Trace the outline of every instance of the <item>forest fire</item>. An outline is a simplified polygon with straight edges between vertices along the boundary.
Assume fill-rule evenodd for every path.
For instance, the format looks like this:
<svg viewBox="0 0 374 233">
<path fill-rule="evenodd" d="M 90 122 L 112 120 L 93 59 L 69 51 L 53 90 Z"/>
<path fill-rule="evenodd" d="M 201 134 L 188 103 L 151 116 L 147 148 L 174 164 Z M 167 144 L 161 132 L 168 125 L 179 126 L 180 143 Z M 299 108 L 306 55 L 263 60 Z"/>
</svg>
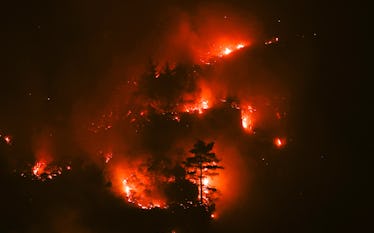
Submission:
<svg viewBox="0 0 374 233">
<path fill-rule="evenodd" d="M 268 200 L 274 188 L 283 187 L 283 183 L 294 171 L 287 172 L 288 159 L 294 156 L 282 156 L 298 152 L 299 129 L 292 129 L 294 125 L 303 126 L 299 112 L 288 108 L 290 103 L 303 104 L 303 100 L 297 99 L 304 81 L 298 71 L 309 68 L 307 54 L 288 50 L 297 39 L 282 32 L 283 28 L 292 28 L 287 17 L 281 25 L 272 23 L 279 13 L 259 6 L 271 18 L 261 23 L 254 7 L 249 13 L 246 6 L 235 11 L 233 2 L 223 3 L 169 3 L 136 4 L 129 8 L 126 4 L 116 9 L 117 0 L 106 5 L 91 4 L 87 7 L 64 5 L 50 25 L 48 10 L 34 20 L 35 28 L 19 33 L 15 31 L 14 36 L 31 35 L 32 39 L 20 38 L 14 41 L 29 43 L 29 48 L 22 46 L 9 64 L 20 63 L 19 69 L 6 69 L 7 80 L 14 91 L 4 92 L 4 112 L 0 122 L 1 173 L 6 181 L 6 191 L 15 194 L 10 207 L 17 201 L 14 213 L 9 214 L 10 218 L 25 211 L 25 217 L 18 222 L 29 225 L 20 230 L 15 227 L 10 232 L 33 231 L 35 219 L 42 218 L 47 222 L 41 232 L 117 232 L 121 231 L 136 232 L 154 232 L 189 232 L 238 231 L 240 225 L 229 230 L 217 228 L 242 217 L 260 215 L 266 219 L 270 210 L 257 212 L 253 207 L 280 208 L 284 195 Z M 68 35 L 61 39 L 55 29 L 66 29 L 66 20 L 60 22 L 66 11 L 71 18 L 67 22 L 79 22 L 60 35 Z M 31 59 L 17 59 L 23 50 L 33 52 L 35 42 L 42 45 L 40 53 L 31 53 Z M 305 55 L 302 64 L 283 64 L 301 55 Z M 97 17 L 97 12 L 110 15 L 103 20 Z M 58 54 L 50 61 L 43 55 Z M 19 76 L 32 78 L 18 83 Z M 277 216 L 284 211 L 278 210 L 270 216 Z M 31 17 L 23 14 L 20 22 Z M 261 28 L 271 25 L 271 32 Z M 138 14 L 135 10 L 144 10 L 144 15 Z M 135 11 L 125 15 L 127 8 Z M 300 187 L 293 192 L 298 196 Z M 278 59 L 287 54 L 287 59 Z M 56 47 L 52 52 L 46 50 Z M 73 226 L 63 228 L 59 225 Z"/>
</svg>

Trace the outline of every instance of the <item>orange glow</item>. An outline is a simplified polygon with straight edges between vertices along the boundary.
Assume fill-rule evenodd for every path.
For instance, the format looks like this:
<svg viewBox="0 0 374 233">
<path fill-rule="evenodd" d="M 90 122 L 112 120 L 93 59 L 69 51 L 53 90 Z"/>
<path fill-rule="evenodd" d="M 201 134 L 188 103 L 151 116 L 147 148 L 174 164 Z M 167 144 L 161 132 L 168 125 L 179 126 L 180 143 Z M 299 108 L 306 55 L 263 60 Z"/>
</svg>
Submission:
<svg viewBox="0 0 374 233">
<path fill-rule="evenodd" d="M 105 163 L 107 163 L 112 159 L 113 155 L 111 152 L 109 152 L 105 154 Z"/>
<path fill-rule="evenodd" d="M 274 144 L 277 148 L 281 148 L 285 146 L 286 142 L 286 140 L 287 139 L 283 138 L 276 137 L 274 140 Z"/>
<path fill-rule="evenodd" d="M 272 44 L 280 42 L 279 41 L 279 37 L 272 37 L 274 38 L 269 39 L 271 40 L 265 41 L 265 45 L 269 45 Z"/>
<path fill-rule="evenodd" d="M 218 46 L 222 48 L 220 52 L 218 52 L 218 57 L 226 56 L 229 55 L 234 52 L 244 48 L 249 44 L 247 43 L 228 43 L 227 45 L 223 46 Z"/>
<path fill-rule="evenodd" d="M 198 93 L 197 99 L 195 95 L 191 98 L 185 97 L 188 99 L 186 104 L 184 104 L 184 109 L 180 110 L 188 113 L 193 113 L 197 112 L 197 113 L 201 114 L 206 110 L 212 107 L 213 105 L 213 97 L 211 91 L 207 85 L 202 83 L 200 83 L 201 93 Z"/>
<path fill-rule="evenodd" d="M 203 181 L 203 185 L 206 186 L 209 184 L 209 179 L 208 178 L 204 178 Z"/>
<path fill-rule="evenodd" d="M 189 105 L 185 105 L 185 112 L 191 113 L 192 112 L 199 112 L 197 113 L 202 114 L 204 110 L 209 109 L 209 101 L 205 99 L 201 99 L 201 100 L 194 104 Z"/>
<path fill-rule="evenodd" d="M 136 207 L 144 209 L 161 208 L 167 208 L 166 200 L 159 188 L 158 182 L 163 181 L 167 182 L 167 179 L 163 179 L 163 177 L 158 177 L 158 179 L 155 179 L 154 174 L 150 174 L 146 169 L 142 169 L 141 161 L 132 163 L 128 162 L 126 163 L 116 164 L 114 168 L 110 171 L 113 182 L 114 191 L 120 196 L 125 197 L 125 200 Z"/>
<path fill-rule="evenodd" d="M 49 165 L 47 161 L 45 160 L 40 160 L 35 163 L 31 170 L 33 177 L 39 180 L 44 181 L 47 179 L 52 179 L 57 176 L 62 174 L 63 168 L 58 166 L 53 165 Z M 71 166 L 67 166 L 66 169 L 67 170 L 71 170 Z"/>
<path fill-rule="evenodd" d="M 236 46 L 236 50 L 237 48 L 238 50 L 244 48 L 246 46 L 243 44 L 239 44 Z"/>
<path fill-rule="evenodd" d="M 250 105 L 248 105 L 243 108 L 241 108 L 241 114 L 242 126 L 245 131 L 249 133 L 253 133 L 253 128 L 254 124 L 253 115 L 255 111 L 255 109 Z"/>
<path fill-rule="evenodd" d="M 7 135 L 5 136 L 4 137 L 4 141 L 9 145 L 13 144 L 12 143 L 12 139 L 11 136 Z"/>
<path fill-rule="evenodd" d="M 233 51 L 231 49 L 227 48 L 225 48 L 225 50 L 223 52 L 224 55 L 227 55 L 231 53 Z"/>
<path fill-rule="evenodd" d="M 222 41 L 217 42 L 219 43 L 215 43 L 215 46 L 213 46 L 207 51 L 205 55 L 202 56 L 200 60 L 202 63 L 210 65 L 210 64 L 215 62 L 215 58 L 221 58 L 230 55 L 235 52 L 249 46 L 249 42 L 236 42 L 230 41 L 232 42 Z"/>
<path fill-rule="evenodd" d="M 33 167 L 32 169 L 32 173 L 36 176 L 39 176 L 44 173 L 44 171 L 47 166 L 46 162 L 44 161 L 37 161 Z"/>
</svg>

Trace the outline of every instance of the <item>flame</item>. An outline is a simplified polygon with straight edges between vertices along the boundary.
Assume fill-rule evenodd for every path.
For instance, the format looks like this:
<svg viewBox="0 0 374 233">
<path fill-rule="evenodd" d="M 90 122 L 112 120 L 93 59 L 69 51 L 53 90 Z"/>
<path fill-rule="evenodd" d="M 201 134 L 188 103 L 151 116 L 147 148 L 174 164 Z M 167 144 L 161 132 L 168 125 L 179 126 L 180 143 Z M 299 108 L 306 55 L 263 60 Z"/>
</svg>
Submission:
<svg viewBox="0 0 374 233">
<path fill-rule="evenodd" d="M 237 50 L 244 48 L 246 46 L 243 44 L 238 44 L 236 47 Z"/>
<path fill-rule="evenodd" d="M 241 114 L 242 126 L 245 131 L 249 133 L 253 133 L 253 129 L 254 123 L 253 115 L 256 110 L 250 105 L 246 105 L 245 107 L 241 108 Z"/>
<path fill-rule="evenodd" d="M 32 172 L 35 176 L 39 177 L 43 172 L 44 174 L 44 171 L 47 165 L 45 161 L 37 161 L 33 167 L 32 168 Z"/>
<path fill-rule="evenodd" d="M 47 160 L 40 160 L 35 162 L 31 169 L 31 175 L 33 179 L 38 179 L 36 180 L 44 181 L 48 179 L 50 180 L 57 176 L 61 175 L 64 169 L 62 166 L 55 165 L 51 165 Z M 67 170 L 71 170 L 72 169 L 70 165 L 68 165 L 64 168 Z M 27 172 L 22 172 L 21 175 L 22 176 L 26 177 Z"/>
<path fill-rule="evenodd" d="M 206 186 L 209 184 L 209 179 L 208 178 L 204 178 L 203 181 L 203 185 Z"/>
<path fill-rule="evenodd" d="M 142 167 L 141 160 L 133 163 L 129 162 L 125 163 L 115 164 L 115 167 L 111 171 L 111 175 L 113 179 L 114 190 L 116 194 L 124 197 L 126 201 L 136 207 L 144 209 L 161 208 L 167 208 L 166 200 L 163 195 L 159 188 L 158 182 L 169 182 L 163 177 L 158 177 L 157 179 L 145 169 L 141 169 Z"/>
<path fill-rule="evenodd" d="M 105 159 L 105 163 L 107 163 L 112 159 L 113 155 L 111 152 L 109 152 L 104 155 Z"/>
<path fill-rule="evenodd" d="M 227 55 L 231 53 L 233 51 L 229 48 L 225 48 L 225 50 L 223 52 L 224 55 Z"/>
<path fill-rule="evenodd" d="M 223 46 L 219 46 L 223 48 L 218 54 L 219 57 L 221 57 L 229 55 L 234 52 L 240 50 L 244 48 L 249 44 L 247 43 L 228 43 L 230 44 Z"/>
<path fill-rule="evenodd" d="M 285 146 L 286 144 L 286 139 L 284 138 L 276 137 L 274 140 L 274 144 L 277 148 L 281 148 Z"/>
<path fill-rule="evenodd" d="M 210 65 L 213 61 L 213 63 L 216 62 L 215 58 L 220 58 L 225 57 L 231 54 L 248 46 L 249 46 L 249 42 L 237 42 L 233 41 L 229 42 L 225 41 L 219 41 L 216 46 L 212 46 L 206 54 L 201 57 L 200 61 L 205 64 Z"/>
<path fill-rule="evenodd" d="M 209 100 L 202 98 L 197 103 L 189 105 L 185 105 L 185 112 L 190 113 L 195 112 L 199 112 L 197 113 L 201 114 L 206 110 L 210 108 L 209 104 Z"/>
<path fill-rule="evenodd" d="M 12 137 L 9 135 L 5 135 L 4 138 L 5 143 L 7 143 L 9 145 L 13 144 L 12 143 Z"/>
<path fill-rule="evenodd" d="M 280 42 L 279 41 L 279 37 L 274 37 L 269 40 L 265 41 L 265 45 L 270 45 L 276 43 Z"/>
<path fill-rule="evenodd" d="M 187 101 L 186 105 L 185 103 L 184 105 L 184 109 L 182 109 L 183 112 L 192 113 L 196 112 L 202 115 L 204 111 L 211 108 L 213 105 L 213 97 L 212 93 L 210 89 L 207 84 L 202 83 L 198 84 L 200 85 L 201 93 L 199 93 L 198 97 L 193 97 L 192 101 Z"/>
</svg>

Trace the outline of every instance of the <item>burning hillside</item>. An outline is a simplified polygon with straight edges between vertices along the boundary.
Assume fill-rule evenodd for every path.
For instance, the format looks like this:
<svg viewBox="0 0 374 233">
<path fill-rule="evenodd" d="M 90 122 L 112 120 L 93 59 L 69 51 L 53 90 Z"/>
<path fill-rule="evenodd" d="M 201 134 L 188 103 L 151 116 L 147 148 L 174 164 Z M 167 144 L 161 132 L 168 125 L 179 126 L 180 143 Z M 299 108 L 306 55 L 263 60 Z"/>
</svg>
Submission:
<svg viewBox="0 0 374 233">
<path fill-rule="evenodd" d="M 250 26 L 254 25 L 232 13 L 222 14 L 206 9 L 193 15 L 179 14 L 174 21 L 160 23 L 159 27 L 164 28 L 152 43 L 151 52 L 138 53 L 143 55 L 133 59 L 137 68 L 119 67 L 115 64 L 108 75 L 116 78 L 102 78 L 97 89 L 85 90 L 83 97 L 73 101 L 72 107 L 66 107 L 68 115 L 45 110 L 45 115 L 52 114 L 53 120 L 44 122 L 44 118 L 26 133 L 33 139 L 23 139 L 22 151 L 28 151 L 24 161 L 14 156 L 15 163 L 14 173 L 37 184 L 54 184 L 78 174 L 93 163 L 102 182 L 95 188 L 120 200 L 128 207 L 141 211 L 162 211 L 182 214 L 190 213 L 208 215 L 208 221 L 218 219 L 248 197 L 252 176 L 250 168 L 260 163 L 269 164 L 262 154 L 272 150 L 285 150 L 291 142 L 287 136 L 288 98 L 284 86 L 278 88 L 275 82 L 265 82 L 269 80 L 276 80 L 275 72 L 256 60 L 258 51 L 265 53 L 279 44 L 279 36 L 263 42 Z M 17 134 L 0 133 L 0 140 L 11 154 L 15 152 L 19 142 Z M 59 100 L 48 96 L 44 101 L 47 109 Z M 33 98 L 35 94 L 28 92 L 28 97 Z M 153 57 L 145 63 L 146 57 Z"/>
</svg>

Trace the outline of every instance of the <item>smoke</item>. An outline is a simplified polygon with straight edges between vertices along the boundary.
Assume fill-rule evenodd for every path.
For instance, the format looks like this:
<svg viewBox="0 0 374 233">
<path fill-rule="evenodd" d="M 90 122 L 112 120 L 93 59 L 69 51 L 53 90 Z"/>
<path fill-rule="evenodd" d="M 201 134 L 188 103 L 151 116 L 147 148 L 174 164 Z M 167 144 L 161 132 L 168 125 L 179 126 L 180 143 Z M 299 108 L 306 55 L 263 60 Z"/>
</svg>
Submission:
<svg viewBox="0 0 374 233">
<path fill-rule="evenodd" d="M 176 164 L 180 164 L 189 155 L 188 151 L 197 139 L 211 139 L 216 142 L 218 155 L 222 157 L 222 164 L 225 168 L 219 178 L 213 178 L 212 183 L 220 191 L 217 203 L 217 211 L 221 213 L 245 201 L 250 189 L 250 175 L 248 171 L 252 165 L 250 159 L 244 159 L 246 149 L 242 151 L 237 148 L 244 147 L 246 137 L 241 127 L 240 107 L 254 106 L 257 112 L 251 122 L 256 122 L 256 128 L 268 123 L 266 117 L 275 113 L 272 90 L 266 91 L 266 85 L 271 86 L 269 82 L 262 83 L 262 79 L 272 79 L 274 75 L 266 71 L 265 65 L 261 65 L 254 55 L 249 55 L 252 51 L 251 47 L 256 45 L 256 27 L 251 28 L 251 24 L 245 24 L 243 19 L 238 19 L 226 9 L 222 11 L 207 7 L 201 8 L 193 15 L 173 9 L 164 17 L 170 17 L 163 24 L 157 35 L 150 36 L 157 42 L 151 52 L 143 52 L 148 45 L 142 48 L 144 68 L 136 69 L 142 65 L 125 64 L 124 67 L 130 67 L 130 71 L 138 70 L 140 72 L 118 71 L 110 74 L 120 73 L 124 75 L 120 80 L 109 82 L 116 86 L 104 93 L 104 98 L 95 103 L 92 98 L 79 104 L 73 117 L 76 140 L 89 157 L 101 166 L 105 160 L 106 175 L 115 193 L 129 202 L 144 208 L 148 208 L 156 205 L 163 206 L 167 203 L 161 180 L 167 182 L 173 176 L 168 173 Z M 245 44 L 245 49 L 227 57 L 222 57 L 221 50 L 239 43 Z M 167 163 L 155 173 L 148 169 L 161 161 Z M 152 58 L 151 62 L 146 62 L 146 54 Z M 242 138 L 238 141 L 232 141 L 236 137 Z"/>
<path fill-rule="evenodd" d="M 172 170 L 185 159 L 196 140 L 215 141 L 214 149 L 224 168 L 217 177 L 212 178 L 212 183 L 219 191 L 216 205 L 218 216 L 225 216 L 230 210 L 246 202 L 251 189 L 253 159 L 252 146 L 247 143 L 254 139 L 243 130 L 241 120 L 241 110 L 253 106 L 256 111 L 253 115 L 254 129 L 273 129 L 279 126 L 274 120 L 275 113 L 284 108 L 282 100 L 286 92 L 277 77 L 279 72 L 284 74 L 283 70 L 271 67 L 261 45 L 263 36 L 257 19 L 227 5 L 211 4 L 202 4 L 187 10 L 174 6 L 158 6 L 148 15 L 137 16 L 137 28 L 124 21 L 130 20 L 134 15 L 125 16 L 119 23 L 114 15 L 100 23 L 97 30 L 84 26 L 90 38 L 82 51 L 87 60 L 82 68 L 82 53 L 76 59 L 73 52 L 65 57 L 72 60 L 62 65 L 59 82 L 52 83 L 58 94 L 51 99 L 59 105 L 51 110 L 54 119 L 46 127 L 41 119 L 35 127 L 41 129 L 32 140 L 34 159 L 48 164 L 55 161 L 85 160 L 84 165 L 80 164 L 73 170 L 78 171 L 87 163 L 99 167 L 109 190 L 125 201 L 140 208 L 165 207 L 168 201 L 164 186 L 174 180 Z M 80 213 L 69 213 L 62 225 L 70 225 L 64 230 L 78 232 L 91 232 L 78 224 Z M 92 16 L 87 9 L 87 18 L 80 23 L 85 26 Z M 56 228 L 60 230 L 60 224 L 56 224 Z M 98 10 L 97 5 L 90 8 Z M 122 22 L 125 28 L 120 28 Z"/>
</svg>

